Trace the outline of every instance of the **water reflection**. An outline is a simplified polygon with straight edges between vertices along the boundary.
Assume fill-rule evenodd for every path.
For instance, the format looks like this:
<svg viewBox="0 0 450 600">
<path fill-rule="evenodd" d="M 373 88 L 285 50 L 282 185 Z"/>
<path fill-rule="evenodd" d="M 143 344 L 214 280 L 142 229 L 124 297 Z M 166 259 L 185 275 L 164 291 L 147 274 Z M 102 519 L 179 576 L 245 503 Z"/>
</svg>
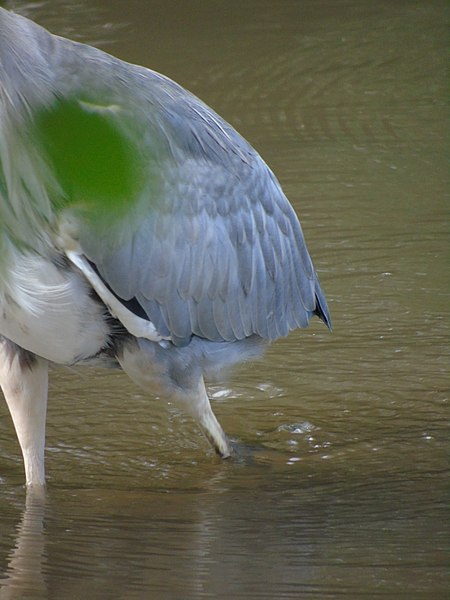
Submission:
<svg viewBox="0 0 450 600">
<path fill-rule="evenodd" d="M 319 591 L 320 598 L 330 598 L 340 594 L 352 599 L 374 594 L 395 598 L 415 597 L 445 584 L 445 540 L 436 524 L 436 513 L 423 514 L 422 506 L 429 505 L 429 495 L 439 481 L 439 473 L 412 481 L 410 473 L 366 475 L 342 464 L 319 469 L 315 464 L 286 466 L 266 455 L 262 461 L 198 473 L 189 492 L 171 488 L 158 492 L 151 490 L 52 490 L 46 501 L 28 495 L 25 509 L 0 587 L 0 598 L 57 598 L 62 600 L 83 597 L 106 598 L 145 598 L 149 593 L 158 598 L 284 598 L 313 597 Z M 444 497 L 434 491 L 436 507 Z M 405 501 L 411 491 L 414 495 L 413 501 Z"/>
<path fill-rule="evenodd" d="M 6 571 L 0 576 L 0 600 L 20 600 L 31 597 L 42 598 L 48 597 L 44 573 L 44 566 L 46 559 L 45 550 L 44 518 L 46 498 L 44 490 L 29 490 L 26 496 L 25 505 L 21 521 L 17 527 L 17 533 L 15 537 L 15 544 L 7 559 Z"/>
</svg>

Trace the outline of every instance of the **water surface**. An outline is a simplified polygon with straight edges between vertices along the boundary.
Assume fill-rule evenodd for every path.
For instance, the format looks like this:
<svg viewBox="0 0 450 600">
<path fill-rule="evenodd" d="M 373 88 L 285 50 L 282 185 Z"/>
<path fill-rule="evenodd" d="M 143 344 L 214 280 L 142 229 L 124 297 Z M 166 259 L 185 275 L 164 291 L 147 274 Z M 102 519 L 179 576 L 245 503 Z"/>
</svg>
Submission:
<svg viewBox="0 0 450 600">
<path fill-rule="evenodd" d="M 216 413 L 236 446 L 238 457 L 225 463 L 217 460 L 190 419 L 139 389 L 119 372 L 53 370 L 50 391 L 47 448 L 48 491 L 45 497 L 26 496 L 20 455 L 5 403 L 0 404 L 0 598 L 66 599 L 85 598 L 167 599 L 206 598 L 228 599 L 447 598 L 448 521 L 447 426 L 449 391 L 449 290 L 447 127 L 445 64 L 447 15 L 445 2 L 322 0 L 219 2 L 131 1 L 59 2 L 6 3 L 60 34 L 98 45 L 124 59 L 149 66 L 174 78 L 205 100 L 249 139 L 275 171 L 301 219 L 308 245 L 329 301 L 335 331 L 330 335 L 319 321 L 273 345 L 261 363 L 241 368 L 233 377 L 210 387 Z"/>
</svg>

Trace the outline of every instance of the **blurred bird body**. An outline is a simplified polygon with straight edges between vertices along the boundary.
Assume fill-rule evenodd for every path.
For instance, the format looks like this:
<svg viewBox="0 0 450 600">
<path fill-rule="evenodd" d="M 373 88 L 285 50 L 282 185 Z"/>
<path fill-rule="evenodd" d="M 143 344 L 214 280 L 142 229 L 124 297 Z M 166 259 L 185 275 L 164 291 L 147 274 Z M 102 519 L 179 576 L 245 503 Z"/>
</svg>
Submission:
<svg viewBox="0 0 450 600">
<path fill-rule="evenodd" d="M 228 442 L 210 407 L 203 380 L 223 367 L 259 354 L 268 342 L 306 325 L 314 314 L 330 325 L 327 306 L 294 212 L 274 176 L 253 148 L 228 124 L 193 95 L 162 75 L 121 61 L 94 48 L 52 35 L 27 19 L 0 9 L 0 382 L 15 424 L 24 456 L 27 484 L 43 484 L 47 363 L 120 365 L 140 386 L 179 402 L 198 422 L 220 455 L 230 455 Z"/>
</svg>

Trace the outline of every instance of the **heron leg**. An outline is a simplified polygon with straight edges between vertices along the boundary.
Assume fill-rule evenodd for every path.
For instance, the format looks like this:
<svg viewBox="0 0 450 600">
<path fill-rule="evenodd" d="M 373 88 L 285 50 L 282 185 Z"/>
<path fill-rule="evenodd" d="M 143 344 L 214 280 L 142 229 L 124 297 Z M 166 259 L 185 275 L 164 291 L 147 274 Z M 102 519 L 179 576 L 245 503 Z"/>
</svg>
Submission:
<svg viewBox="0 0 450 600">
<path fill-rule="evenodd" d="M 151 389 L 163 397 L 173 401 L 197 421 L 205 435 L 217 453 L 223 458 L 227 458 L 232 454 L 227 437 L 212 410 L 202 375 L 198 367 L 186 368 L 189 363 L 189 356 L 178 352 L 177 349 L 167 350 L 159 345 L 145 340 L 140 340 L 124 346 L 117 357 L 123 369 L 133 381 L 145 389 Z"/>
<path fill-rule="evenodd" d="M 0 384 L 12 418 L 23 456 L 27 485 L 45 485 L 45 477 L 44 452 L 45 446 L 45 432 L 48 384 L 48 365 L 47 361 L 23 350 L 19 347 L 5 339 L 0 337 Z"/>
<path fill-rule="evenodd" d="M 201 378 L 195 394 L 190 393 L 187 399 L 183 397 L 181 401 L 186 411 L 197 421 L 206 437 L 218 455 L 224 458 L 229 458 L 231 454 L 231 449 L 226 435 L 212 410 L 204 382 L 203 378 Z"/>
</svg>

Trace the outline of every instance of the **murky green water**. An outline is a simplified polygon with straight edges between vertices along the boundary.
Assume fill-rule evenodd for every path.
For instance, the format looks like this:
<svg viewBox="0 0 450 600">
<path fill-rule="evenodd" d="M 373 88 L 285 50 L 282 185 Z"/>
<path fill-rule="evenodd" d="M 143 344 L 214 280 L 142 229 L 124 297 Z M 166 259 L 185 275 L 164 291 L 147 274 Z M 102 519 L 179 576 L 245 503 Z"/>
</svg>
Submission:
<svg viewBox="0 0 450 600">
<path fill-rule="evenodd" d="M 449 392 L 449 296 L 450 289 L 445 56 L 447 15 L 444 2 L 325 0 L 219 2 L 81 1 L 77 2 L 7 3 L 61 34 L 97 44 L 123 58 L 164 72 L 199 95 L 232 123 L 255 145 L 277 174 L 299 214 L 332 311 L 334 331 L 331 336 L 319 322 L 273 345 L 264 360 L 211 389 L 219 418 L 238 448 L 238 458 L 224 463 L 214 457 L 192 421 L 164 403 L 142 393 L 121 373 L 55 370 L 50 391 L 47 450 L 48 490 L 45 498 L 26 497 L 20 455 L 5 403 L 0 404 L 0 598 L 67 599 L 227 599 L 348 598 L 438 599 L 447 597 L 448 522 L 447 423 Z"/>
</svg>

